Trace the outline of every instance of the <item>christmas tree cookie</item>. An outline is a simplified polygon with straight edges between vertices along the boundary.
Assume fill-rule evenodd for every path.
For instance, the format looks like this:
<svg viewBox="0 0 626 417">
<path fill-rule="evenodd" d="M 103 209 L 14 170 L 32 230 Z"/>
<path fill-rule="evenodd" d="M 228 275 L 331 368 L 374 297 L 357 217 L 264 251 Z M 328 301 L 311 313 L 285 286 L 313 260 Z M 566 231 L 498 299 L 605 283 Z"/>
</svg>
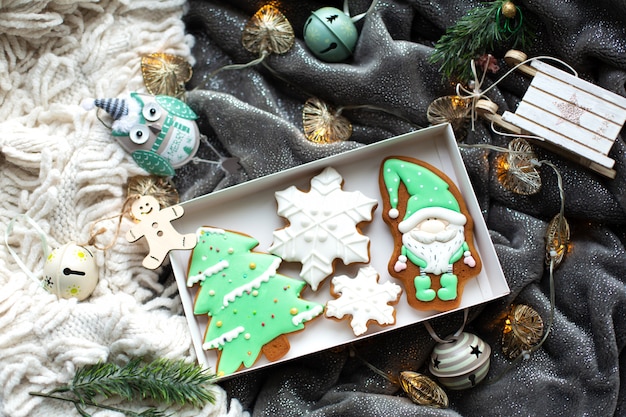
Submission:
<svg viewBox="0 0 626 417">
<path fill-rule="evenodd" d="M 380 186 L 383 199 L 383 218 L 390 228 L 394 241 L 393 253 L 388 265 L 389 273 L 402 281 L 406 289 L 408 303 L 415 309 L 446 311 L 459 306 L 465 283 L 481 271 L 481 261 L 474 246 L 473 231 L 473 222 L 459 191 L 452 181 L 442 172 L 425 162 L 405 157 L 389 157 L 384 160 L 380 172 Z"/>
<path fill-rule="evenodd" d="M 289 343 L 286 334 L 304 329 L 304 323 L 322 314 L 323 305 L 298 298 L 302 289 L 307 283 L 276 273 L 282 259 L 274 255 L 251 251 L 258 245 L 258 241 L 247 235 L 215 228 L 202 227 L 197 230 L 197 244 L 192 253 L 187 276 L 187 286 L 200 284 L 194 304 L 194 315 L 207 314 L 210 318 L 205 335 L 204 350 L 216 349 L 220 350 L 216 373 L 220 376 L 231 374 L 243 367 L 251 367 L 263 352 L 270 362 L 278 359 L 289 351 Z"/>
</svg>

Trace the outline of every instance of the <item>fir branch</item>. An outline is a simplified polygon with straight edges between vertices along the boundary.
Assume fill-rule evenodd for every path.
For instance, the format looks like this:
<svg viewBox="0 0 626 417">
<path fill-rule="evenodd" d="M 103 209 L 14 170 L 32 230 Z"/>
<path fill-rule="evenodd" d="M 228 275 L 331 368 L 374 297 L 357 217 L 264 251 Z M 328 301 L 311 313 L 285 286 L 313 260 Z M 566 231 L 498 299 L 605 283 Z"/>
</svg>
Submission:
<svg viewBox="0 0 626 417">
<path fill-rule="evenodd" d="M 519 47 L 524 49 L 529 46 L 534 35 L 534 28 L 523 17 L 519 9 L 515 18 L 508 19 L 502 15 L 502 6 L 509 0 L 498 0 L 490 2 L 484 2 L 483 5 L 472 9 L 455 24 L 447 29 L 445 34 L 438 40 L 429 59 L 430 63 L 441 63 L 440 70 L 445 79 L 451 79 L 456 76 L 463 81 L 471 79 L 472 75 L 470 67 L 470 61 L 493 51 L 496 46 L 504 42 L 508 42 L 508 48 L 514 48 Z M 509 24 L 515 27 L 520 26 L 518 30 L 506 30 L 505 25 Z"/>
<path fill-rule="evenodd" d="M 121 413 L 128 417 L 168 417 L 171 415 L 155 408 L 149 408 L 141 412 L 136 412 L 90 401 L 81 401 L 77 399 L 49 393 L 35 392 L 29 392 L 30 395 L 59 400 L 73 403 L 81 416 L 86 417 L 91 417 L 91 415 L 82 408 L 85 406 L 91 406 Z"/>
<path fill-rule="evenodd" d="M 209 402 L 214 403 L 215 397 L 209 386 L 213 383 L 215 377 L 196 365 L 178 361 L 159 359 L 144 365 L 141 358 L 130 359 L 127 364 L 121 367 L 111 363 L 100 363 L 79 368 L 70 384 L 59 387 L 47 393 L 31 393 L 31 394 L 73 402 L 81 415 L 89 416 L 81 407 L 87 405 L 112 409 L 96 402 L 95 398 L 107 399 L 114 397 L 119 397 L 127 401 L 149 399 L 165 405 L 180 404 L 190 404 L 198 408 Z M 165 416 L 159 410 L 152 408 L 138 414 L 126 412 L 128 416 L 137 417 L 156 417 Z M 55 395 L 60 393 L 70 393 L 73 398 Z"/>
</svg>

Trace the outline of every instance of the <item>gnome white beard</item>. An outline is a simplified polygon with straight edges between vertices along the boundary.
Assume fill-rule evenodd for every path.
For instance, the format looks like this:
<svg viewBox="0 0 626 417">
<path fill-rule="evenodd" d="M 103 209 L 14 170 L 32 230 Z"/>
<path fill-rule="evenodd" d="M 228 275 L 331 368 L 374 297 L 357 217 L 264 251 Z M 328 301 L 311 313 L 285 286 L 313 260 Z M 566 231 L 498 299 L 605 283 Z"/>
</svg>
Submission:
<svg viewBox="0 0 626 417">
<path fill-rule="evenodd" d="M 404 246 L 412 253 L 426 262 L 426 266 L 422 271 L 438 275 L 447 272 L 451 257 L 463 244 L 465 240 L 464 235 L 464 226 L 449 224 L 446 228 L 436 233 L 432 233 L 424 231 L 418 229 L 414 229 L 402 235 L 402 241 Z"/>
</svg>

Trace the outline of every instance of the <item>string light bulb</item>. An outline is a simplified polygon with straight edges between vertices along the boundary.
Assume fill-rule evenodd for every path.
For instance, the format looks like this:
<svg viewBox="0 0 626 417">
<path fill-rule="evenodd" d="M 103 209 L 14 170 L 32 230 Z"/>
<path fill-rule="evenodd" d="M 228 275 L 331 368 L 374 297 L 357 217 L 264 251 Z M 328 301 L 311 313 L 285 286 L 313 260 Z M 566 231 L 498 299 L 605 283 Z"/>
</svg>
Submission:
<svg viewBox="0 0 626 417">
<path fill-rule="evenodd" d="M 504 188 L 515 193 L 523 195 L 531 195 L 537 193 L 541 187 L 541 179 L 539 173 L 536 168 L 537 164 L 537 158 L 531 146 L 526 140 L 519 138 L 515 138 L 509 143 L 508 148 L 509 151 L 498 156 L 496 162 L 496 178 Z"/>
</svg>

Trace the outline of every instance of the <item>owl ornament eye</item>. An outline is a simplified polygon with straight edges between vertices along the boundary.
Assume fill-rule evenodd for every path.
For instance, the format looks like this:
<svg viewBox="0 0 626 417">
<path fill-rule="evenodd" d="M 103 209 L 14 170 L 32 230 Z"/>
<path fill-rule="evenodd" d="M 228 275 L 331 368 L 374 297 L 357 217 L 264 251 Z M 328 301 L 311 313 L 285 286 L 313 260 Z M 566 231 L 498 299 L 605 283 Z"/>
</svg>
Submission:
<svg viewBox="0 0 626 417">
<path fill-rule="evenodd" d="M 149 103 L 144 106 L 144 107 L 142 111 L 142 114 L 146 121 L 152 122 L 156 121 L 160 119 L 162 114 L 161 110 L 156 103 Z"/>
<path fill-rule="evenodd" d="M 150 137 L 150 129 L 145 125 L 134 125 L 131 129 L 129 133 L 129 137 L 132 142 L 139 145 L 146 143 Z"/>
</svg>

